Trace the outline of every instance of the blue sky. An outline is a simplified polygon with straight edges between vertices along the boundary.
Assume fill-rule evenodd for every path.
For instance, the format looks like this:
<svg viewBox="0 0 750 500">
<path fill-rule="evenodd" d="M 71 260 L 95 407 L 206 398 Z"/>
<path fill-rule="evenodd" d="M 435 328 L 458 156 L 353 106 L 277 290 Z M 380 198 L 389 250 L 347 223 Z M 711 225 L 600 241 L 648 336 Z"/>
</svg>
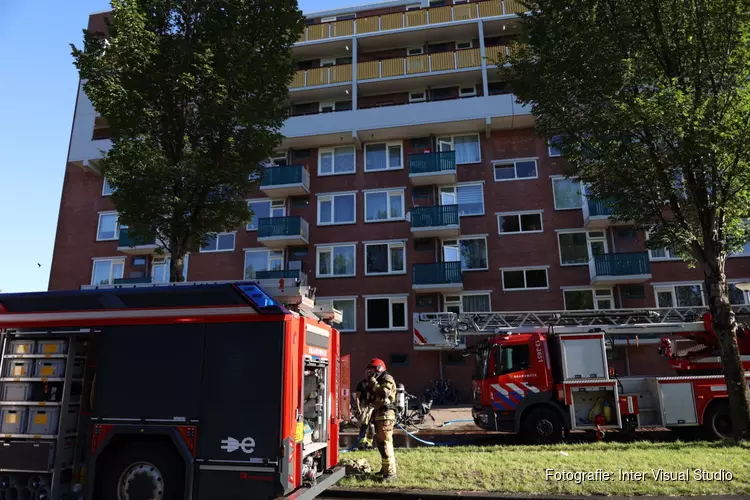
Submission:
<svg viewBox="0 0 750 500">
<path fill-rule="evenodd" d="M 5 48 L 0 56 L 0 155 L 0 292 L 46 291 L 48 283 L 66 160 L 74 111 L 78 76 L 70 55 L 70 43 L 80 44 L 89 14 L 106 10 L 110 7 L 108 0 L 42 1 L 25 0 L 21 1 L 0 1 L 0 46 Z M 300 0 L 300 8 L 306 12 L 317 11 L 375 2 L 351 0 Z"/>
</svg>

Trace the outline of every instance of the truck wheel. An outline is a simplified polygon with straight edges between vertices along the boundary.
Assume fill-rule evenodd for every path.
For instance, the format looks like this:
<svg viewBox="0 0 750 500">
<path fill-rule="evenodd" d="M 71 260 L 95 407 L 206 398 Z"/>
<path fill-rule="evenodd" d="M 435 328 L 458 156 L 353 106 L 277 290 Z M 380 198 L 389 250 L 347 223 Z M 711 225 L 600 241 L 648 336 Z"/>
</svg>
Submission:
<svg viewBox="0 0 750 500">
<path fill-rule="evenodd" d="M 563 423 L 557 412 L 550 408 L 542 407 L 533 410 L 527 415 L 522 423 L 522 430 L 524 439 L 533 444 L 549 444 L 557 442 L 561 440 L 563 431 Z"/>
<path fill-rule="evenodd" d="M 724 439 L 732 437 L 732 425 L 729 406 L 728 402 L 724 401 L 720 401 L 712 405 L 705 414 L 703 423 L 704 429 L 709 439 L 718 440 Z"/>
<path fill-rule="evenodd" d="M 170 442 L 140 440 L 115 450 L 102 465 L 102 469 L 97 470 L 96 498 L 116 500 L 182 500 L 184 496 L 185 466 L 183 461 Z"/>
</svg>

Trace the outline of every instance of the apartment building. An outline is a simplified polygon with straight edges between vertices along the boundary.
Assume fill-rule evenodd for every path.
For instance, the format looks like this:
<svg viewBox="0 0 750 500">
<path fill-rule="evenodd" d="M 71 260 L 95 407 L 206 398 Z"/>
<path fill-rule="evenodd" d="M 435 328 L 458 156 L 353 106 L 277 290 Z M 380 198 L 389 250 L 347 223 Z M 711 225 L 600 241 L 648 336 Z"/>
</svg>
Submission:
<svg viewBox="0 0 750 500">
<path fill-rule="evenodd" d="M 415 393 L 437 378 L 450 378 L 468 396 L 473 362 L 456 351 L 424 350 L 412 339 L 413 312 L 510 311 L 696 306 L 705 303 L 701 273 L 680 261 L 670 249 L 645 251 L 646 235 L 611 219 L 606 203 L 588 199 L 579 182 L 562 177 L 565 160 L 553 145 L 534 134 L 534 118 L 529 108 L 517 103 L 507 79 L 509 68 L 505 60 L 518 29 L 519 2 L 512 0 L 462 1 L 397 0 L 308 15 L 306 28 L 294 50 L 300 67 L 289 89 L 291 116 L 283 127 L 284 139 L 257 191 L 247 195 L 255 216 L 249 225 L 215 237 L 207 246 L 189 256 L 184 277 L 190 281 L 298 277 L 317 288 L 317 296 L 344 311 L 342 352 L 351 354 L 355 376 L 372 356 L 382 357 L 396 377 Z M 92 284 L 167 280 L 169 257 L 155 254 L 156 245 L 133 246 L 110 198 L 111 190 L 96 163 L 109 146 L 106 123 L 79 89 L 58 225 L 49 289 L 69 289 Z M 615 347 L 612 362 L 620 373 L 669 373 L 654 351 L 639 345 Z M 734 283 L 750 278 L 750 248 L 728 260 L 727 270 Z M 103 13 L 90 16 L 89 29 L 103 29 Z M 747 294 L 733 287 L 732 301 L 747 304 Z"/>
</svg>

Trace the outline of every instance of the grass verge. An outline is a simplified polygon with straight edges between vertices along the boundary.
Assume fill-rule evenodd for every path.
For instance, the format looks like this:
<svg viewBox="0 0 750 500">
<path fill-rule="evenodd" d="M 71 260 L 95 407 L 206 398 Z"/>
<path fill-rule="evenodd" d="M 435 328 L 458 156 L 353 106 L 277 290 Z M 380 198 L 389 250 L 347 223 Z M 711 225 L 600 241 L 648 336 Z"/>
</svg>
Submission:
<svg viewBox="0 0 750 500">
<path fill-rule="evenodd" d="M 566 444 L 543 446 L 434 447 L 397 450 L 398 480 L 382 484 L 372 476 L 355 477 L 347 476 L 337 486 L 364 488 L 370 487 L 452 491 L 483 491 L 503 493 L 524 493 L 590 495 L 693 495 L 750 494 L 750 446 L 700 442 L 678 443 L 612 443 Z M 594 473 L 599 470 L 613 474 L 608 480 L 604 480 L 601 474 L 595 477 L 562 480 L 547 476 L 546 469 L 571 472 Z M 380 456 L 376 451 L 346 453 L 341 458 L 350 459 L 367 458 L 375 473 L 380 467 Z M 699 480 L 694 475 L 695 470 L 713 472 L 724 470 L 732 475 L 731 481 L 725 473 L 720 480 Z M 660 469 L 672 473 L 688 472 L 686 478 L 678 477 L 654 479 L 653 474 Z M 636 471 L 645 473 L 642 479 L 621 477 L 619 471 Z"/>
</svg>

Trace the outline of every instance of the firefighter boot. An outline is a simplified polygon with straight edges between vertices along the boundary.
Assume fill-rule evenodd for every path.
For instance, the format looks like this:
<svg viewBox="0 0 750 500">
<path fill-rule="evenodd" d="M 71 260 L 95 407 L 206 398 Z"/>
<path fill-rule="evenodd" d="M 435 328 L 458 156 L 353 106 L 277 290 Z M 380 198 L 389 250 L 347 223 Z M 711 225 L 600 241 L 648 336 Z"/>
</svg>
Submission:
<svg viewBox="0 0 750 500">
<path fill-rule="evenodd" d="M 381 456 L 382 466 L 380 473 L 383 481 L 389 481 L 396 478 L 396 463 L 393 445 L 393 433 L 394 421 L 390 420 L 376 421 L 376 435 L 378 439 L 378 448 Z"/>
</svg>

